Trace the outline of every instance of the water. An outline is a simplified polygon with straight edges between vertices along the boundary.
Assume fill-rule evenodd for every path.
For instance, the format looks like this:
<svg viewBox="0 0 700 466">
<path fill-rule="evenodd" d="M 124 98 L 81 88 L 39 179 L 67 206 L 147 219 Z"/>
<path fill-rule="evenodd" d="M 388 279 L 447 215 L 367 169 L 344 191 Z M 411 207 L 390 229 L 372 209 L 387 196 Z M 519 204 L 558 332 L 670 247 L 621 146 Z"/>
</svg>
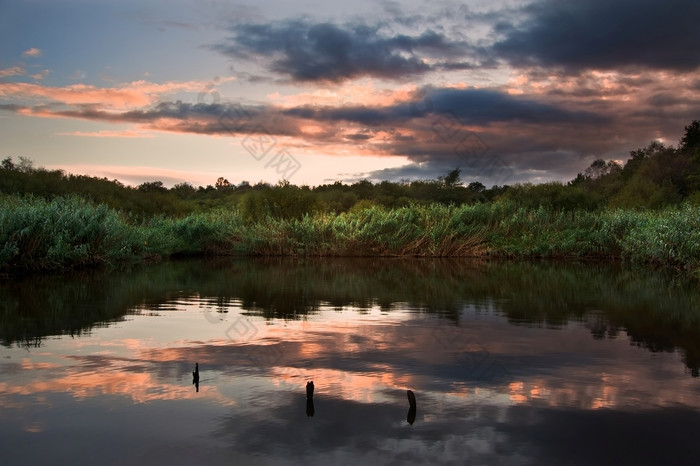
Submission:
<svg viewBox="0 0 700 466">
<path fill-rule="evenodd" d="M 3 464 L 373 464 L 698 464 L 700 421 L 700 291 L 697 286 L 661 272 L 627 270 L 615 265 L 374 259 L 189 261 L 158 264 L 126 272 L 92 273 L 68 277 L 42 277 L 0 284 L 0 451 Z M 306 400 L 306 382 L 315 382 L 313 401 Z M 415 393 L 416 409 L 411 414 L 406 390 Z M 193 385 L 194 363 L 199 363 L 199 385 Z"/>
</svg>

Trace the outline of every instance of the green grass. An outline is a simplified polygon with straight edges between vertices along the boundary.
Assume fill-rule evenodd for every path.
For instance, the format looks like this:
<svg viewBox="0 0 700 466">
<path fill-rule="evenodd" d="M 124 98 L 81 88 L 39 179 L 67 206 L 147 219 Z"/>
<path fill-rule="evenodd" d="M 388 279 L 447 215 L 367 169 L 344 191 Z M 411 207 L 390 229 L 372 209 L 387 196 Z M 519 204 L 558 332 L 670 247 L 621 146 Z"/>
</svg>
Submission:
<svg viewBox="0 0 700 466">
<path fill-rule="evenodd" d="M 379 206 L 370 206 L 338 214 L 319 213 L 298 218 L 277 218 L 268 215 L 257 219 L 244 218 L 237 209 L 195 213 L 179 218 L 161 216 L 138 222 L 104 205 L 95 205 L 76 197 L 60 197 L 49 201 L 38 198 L 0 197 L 0 270 L 7 272 L 30 272 L 139 261 L 152 256 L 166 257 L 184 255 L 411 256 L 440 257 L 476 256 L 610 259 L 695 270 L 700 270 L 700 207 L 689 205 L 657 211 L 611 210 L 597 211 L 563 211 L 543 207 L 527 209 L 509 201 L 461 206 L 415 205 L 391 209 Z"/>
<path fill-rule="evenodd" d="M 77 197 L 59 198 L 49 201 L 38 198 L 0 197 L 0 270 L 5 269 L 13 271 L 40 271 L 101 264 L 111 264 L 126 261 L 142 255 L 145 251 L 141 231 L 127 225 L 118 213 L 104 205 L 94 205 Z"/>
</svg>

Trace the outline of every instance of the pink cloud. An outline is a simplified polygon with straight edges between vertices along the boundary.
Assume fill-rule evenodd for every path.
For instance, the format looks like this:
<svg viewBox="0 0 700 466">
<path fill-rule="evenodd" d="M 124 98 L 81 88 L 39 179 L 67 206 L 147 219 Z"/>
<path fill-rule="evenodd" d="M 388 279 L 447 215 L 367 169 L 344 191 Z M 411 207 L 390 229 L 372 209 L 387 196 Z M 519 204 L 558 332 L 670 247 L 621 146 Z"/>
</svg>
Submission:
<svg viewBox="0 0 700 466">
<path fill-rule="evenodd" d="M 151 138 L 155 136 L 147 132 L 136 130 L 128 130 L 118 131 L 102 130 L 100 131 L 93 131 L 91 132 L 77 131 L 57 133 L 58 135 L 65 136 L 89 137 L 106 138 Z"/>
<path fill-rule="evenodd" d="M 24 75 L 26 74 L 26 71 L 22 68 L 18 66 L 14 66 L 9 68 L 4 69 L 0 69 L 0 78 L 13 76 Z"/>
<path fill-rule="evenodd" d="M 145 166 L 132 166 L 110 165 L 88 164 L 63 164 L 57 165 L 47 166 L 48 169 L 59 169 L 68 173 L 81 174 L 112 179 L 116 179 L 128 185 L 136 186 L 145 182 L 157 180 L 161 181 L 167 186 L 171 186 L 183 182 L 187 182 L 195 186 L 213 184 L 217 177 L 221 176 L 214 173 L 200 172 L 188 170 L 176 170 L 164 168 Z"/>
<path fill-rule="evenodd" d="M 322 106 L 357 105 L 388 106 L 409 99 L 416 90 L 416 86 L 412 84 L 404 85 L 397 88 L 389 89 L 378 87 L 374 80 L 364 80 L 354 84 L 349 84 L 339 87 L 319 89 L 311 92 L 305 92 L 289 95 L 281 95 L 278 91 L 267 96 L 272 103 L 283 108 L 289 108 L 301 106 Z"/>
<path fill-rule="evenodd" d="M 69 105 L 94 105 L 100 108 L 119 110 L 129 108 L 147 106 L 157 101 L 162 94 L 187 91 L 192 92 L 199 91 L 204 87 L 204 83 L 198 81 L 154 83 L 141 80 L 128 83 L 120 87 L 102 88 L 84 84 L 77 84 L 60 87 L 54 87 L 28 83 L 0 83 L 0 97 L 9 98 L 20 98 L 45 99 Z M 12 74 L 19 74 L 17 69 Z"/>
<path fill-rule="evenodd" d="M 29 76 L 33 79 L 38 80 L 39 80 L 43 79 L 49 75 L 50 74 L 50 70 L 46 69 L 43 70 L 35 74 Z"/>
<path fill-rule="evenodd" d="M 23 52 L 22 55 L 24 57 L 34 57 L 34 58 L 38 57 L 42 55 L 42 51 L 39 49 L 33 47 Z"/>
</svg>

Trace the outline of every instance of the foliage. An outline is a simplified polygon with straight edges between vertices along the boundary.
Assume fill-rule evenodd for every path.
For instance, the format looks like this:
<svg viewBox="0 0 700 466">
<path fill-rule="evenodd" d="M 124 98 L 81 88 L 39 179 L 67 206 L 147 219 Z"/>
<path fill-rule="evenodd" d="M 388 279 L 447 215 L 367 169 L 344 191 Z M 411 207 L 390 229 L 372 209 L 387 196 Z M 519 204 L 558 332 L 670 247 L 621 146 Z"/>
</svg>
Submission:
<svg viewBox="0 0 700 466">
<path fill-rule="evenodd" d="M 131 259 L 136 255 L 144 253 L 145 249 L 140 231 L 125 224 L 119 214 L 105 205 L 94 205 L 77 197 L 57 198 L 51 201 L 31 197 L 27 198 L 5 197 L 0 200 L 0 269 L 23 270 L 44 270 L 104 263 L 114 263 Z"/>
<path fill-rule="evenodd" d="M 375 204 L 345 212 L 305 214 L 301 217 L 281 218 L 269 215 L 256 219 L 246 219 L 238 209 L 194 213 L 179 218 L 160 216 L 138 223 L 103 204 L 96 205 L 75 197 L 57 198 L 50 201 L 32 197 L 5 197 L 0 203 L 0 270 L 12 272 L 49 270 L 138 261 L 154 256 L 167 257 L 186 255 L 398 256 L 448 257 L 481 256 L 615 259 L 698 270 L 700 263 L 700 206 L 692 205 L 656 211 L 566 209 L 552 205 L 524 206 L 510 199 L 471 205 L 416 204 L 392 209 Z"/>
<path fill-rule="evenodd" d="M 685 133 L 680 142 L 680 146 L 681 150 L 694 150 L 700 148 L 700 121 L 694 120 L 691 124 L 685 127 Z"/>
<path fill-rule="evenodd" d="M 129 214 L 133 219 L 142 220 L 161 215 L 176 217 L 219 209 L 239 209 L 245 221 L 259 221 L 268 217 L 280 219 L 301 219 L 306 215 L 350 212 L 354 206 L 379 205 L 389 208 L 401 208 L 417 204 L 463 205 L 507 199 L 529 208 L 545 207 L 569 211 L 577 209 L 592 211 L 606 207 L 661 209 L 697 199 L 700 191 L 700 147 L 697 142 L 700 124 L 697 120 L 689 125 L 678 149 L 653 141 L 646 147 L 631 151 L 629 159 L 622 165 L 615 161 L 594 160 L 589 167 L 568 183 L 549 182 L 537 185 L 493 186 L 488 188 L 476 179 L 466 184 L 461 181 L 461 170 L 457 168 L 434 180 L 422 180 L 373 183 L 365 179 L 352 184 L 334 183 L 313 187 L 292 185 L 286 180 L 273 185 L 261 183 L 252 186 L 245 180 L 235 186 L 222 176 L 217 179 L 214 186 L 196 187 L 183 182 L 168 189 L 161 181 L 145 182 L 136 187 L 127 187 L 115 180 L 68 174 L 61 171 L 35 168 L 30 160 L 21 157 L 18 164 L 9 157 L 0 162 L 0 194 L 30 194 L 47 199 L 74 194 Z"/>
<path fill-rule="evenodd" d="M 313 187 L 293 185 L 284 180 L 276 184 L 242 182 L 235 186 L 221 176 L 213 186 L 195 187 L 183 182 L 170 188 L 155 180 L 131 188 L 113 180 L 76 175 L 34 167 L 31 160 L 21 157 L 17 163 L 9 156 L 0 163 L 0 271 L 44 270 L 137 260 L 154 255 L 166 256 L 194 254 L 463 256 L 474 255 L 557 257 L 603 257 L 693 268 L 698 268 L 697 231 L 700 200 L 700 149 L 697 142 L 700 124 L 697 120 L 689 125 L 678 149 L 654 141 L 644 148 L 634 150 L 625 164 L 598 159 L 567 185 L 557 182 L 486 187 L 476 179 L 463 184 L 459 167 L 434 180 L 373 183 L 365 179 L 351 184 L 335 183 Z"/>
</svg>

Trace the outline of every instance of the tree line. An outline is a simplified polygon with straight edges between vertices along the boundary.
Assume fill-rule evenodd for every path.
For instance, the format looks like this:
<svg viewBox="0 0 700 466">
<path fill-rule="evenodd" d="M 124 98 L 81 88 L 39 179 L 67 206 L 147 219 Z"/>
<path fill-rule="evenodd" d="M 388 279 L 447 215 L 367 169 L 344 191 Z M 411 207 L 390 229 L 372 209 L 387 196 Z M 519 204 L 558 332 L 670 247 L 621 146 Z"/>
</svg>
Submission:
<svg viewBox="0 0 700 466">
<path fill-rule="evenodd" d="M 168 188 L 160 181 L 145 182 L 133 188 L 116 180 L 66 173 L 61 170 L 49 170 L 35 167 L 31 160 L 21 157 L 16 161 L 10 156 L 0 162 L 0 195 L 32 195 L 48 199 L 68 195 L 78 195 L 98 204 L 104 204 L 137 219 L 160 215 L 180 217 L 193 213 L 222 209 L 237 209 L 246 220 L 257 220 L 269 216 L 277 218 L 301 218 L 305 215 L 317 213 L 343 213 L 376 205 L 388 208 L 433 204 L 462 205 L 508 200 L 524 207 L 545 207 L 557 210 L 580 210 L 593 211 L 605 208 L 646 209 L 660 209 L 685 203 L 700 204 L 700 121 L 694 120 L 686 129 L 676 148 L 654 140 L 646 147 L 632 150 L 625 164 L 598 159 L 568 183 L 520 184 L 487 187 L 479 181 L 462 183 L 460 169 L 456 168 L 438 179 L 396 182 L 384 181 L 374 183 L 365 179 L 348 185 L 340 182 L 312 187 L 293 185 L 283 180 L 274 185 L 262 182 L 255 184 L 244 181 L 236 185 L 221 177 L 212 185 L 195 187 L 187 182 Z"/>
</svg>

